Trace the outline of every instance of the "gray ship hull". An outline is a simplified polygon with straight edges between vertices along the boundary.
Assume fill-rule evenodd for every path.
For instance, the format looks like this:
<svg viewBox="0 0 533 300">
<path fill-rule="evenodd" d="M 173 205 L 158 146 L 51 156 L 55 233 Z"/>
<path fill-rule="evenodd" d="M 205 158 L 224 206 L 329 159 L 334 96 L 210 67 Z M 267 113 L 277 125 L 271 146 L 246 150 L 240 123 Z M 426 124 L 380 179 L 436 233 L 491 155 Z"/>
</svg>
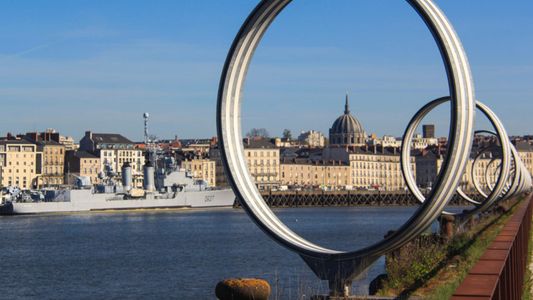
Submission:
<svg viewBox="0 0 533 300">
<path fill-rule="evenodd" d="M 42 202 L 12 202 L 12 214 L 29 214 L 52 213 L 85 212 L 93 211 L 116 210 L 153 209 L 176 208 L 199 208 L 222 207 L 230 207 L 234 206 L 235 196 L 231 189 L 224 189 L 222 190 L 184 191 L 171 194 L 152 194 L 148 193 L 144 198 L 138 199 L 129 199 L 125 200 L 123 195 L 103 193 L 94 193 L 90 190 L 66 190 L 58 197 L 64 201 Z"/>
</svg>

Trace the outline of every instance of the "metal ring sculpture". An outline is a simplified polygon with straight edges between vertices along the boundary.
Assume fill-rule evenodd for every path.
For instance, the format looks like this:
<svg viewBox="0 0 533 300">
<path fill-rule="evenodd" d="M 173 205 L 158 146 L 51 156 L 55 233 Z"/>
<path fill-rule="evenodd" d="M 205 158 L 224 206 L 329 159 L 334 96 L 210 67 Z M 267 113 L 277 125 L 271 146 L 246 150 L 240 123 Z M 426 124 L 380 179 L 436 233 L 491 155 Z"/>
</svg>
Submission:
<svg viewBox="0 0 533 300">
<path fill-rule="evenodd" d="M 492 110 L 482 103 L 477 100 L 476 106 L 489 120 L 497 132 L 497 136 L 502 146 L 502 156 L 503 156 L 497 183 L 495 187 L 488 196 L 478 190 L 486 200 L 481 203 L 470 198 L 458 187 L 457 192 L 463 198 L 477 207 L 469 211 L 468 214 L 480 212 L 485 210 L 498 200 L 507 183 L 510 170 L 511 153 L 509 141 L 504 127 L 500 120 Z M 418 188 L 409 163 L 411 155 L 411 141 L 415 133 L 416 128 L 419 126 L 425 116 L 434 109 L 445 102 L 451 101 L 451 97 L 443 97 L 431 101 L 420 109 L 414 116 L 409 123 L 403 137 L 402 143 L 401 160 L 401 170 L 408 188 L 418 201 L 423 203 L 426 199 L 422 193 Z M 475 163 L 482 153 L 476 157 L 472 166 L 472 174 L 474 171 Z M 451 215 L 459 215 L 459 213 L 451 213 L 443 211 L 443 213 Z M 477 190 L 477 182 L 474 182 Z M 476 176 L 472 175 L 473 179 Z M 457 174 L 463 174 L 462 172 Z"/>
<path fill-rule="evenodd" d="M 504 192 L 505 198 L 510 198 L 519 193 L 523 192 L 521 189 L 521 177 L 524 176 L 523 172 L 520 170 L 523 163 L 520 158 L 517 151 L 513 144 L 509 144 L 512 155 L 512 159 L 511 170 L 513 176 L 509 175 L 509 182 L 508 182 Z M 486 198 L 486 194 L 480 190 L 477 184 L 477 179 L 472 176 L 471 180 L 476 190 L 481 196 Z M 479 130 L 474 133 L 475 134 L 485 133 L 497 137 L 497 133 L 492 131 L 484 130 Z M 471 177 L 474 173 L 475 164 L 475 160 L 471 166 Z M 492 190 L 493 188 L 489 186 L 489 190 Z M 525 174 L 529 174 L 527 171 Z"/>
<path fill-rule="evenodd" d="M 292 0 L 263 0 L 254 9 L 242 26 L 233 43 L 227 57 L 223 70 L 219 87 L 217 107 L 217 131 L 222 160 L 230 184 L 243 207 L 253 221 L 270 237 L 287 248 L 299 254 L 319 278 L 329 281 L 331 295 L 347 295 L 352 279 L 367 268 L 381 256 L 404 245 L 428 228 L 440 214 L 454 194 L 460 181 L 458 174 L 462 174 L 468 161 L 473 134 L 475 95 L 469 64 L 461 43 L 451 24 L 440 9 L 430 0 L 405 0 L 410 4 L 423 20 L 432 34 L 441 54 L 447 74 L 451 98 L 451 117 L 448 150 L 449 154 L 444 161 L 442 173 L 429 197 L 431 201 L 425 201 L 411 218 L 393 234 L 373 245 L 356 251 L 344 252 L 325 248 L 306 240 L 295 233 L 282 223 L 270 209 L 261 196 L 250 175 L 244 155 L 241 125 L 241 111 L 242 91 L 248 68 L 254 53 L 264 34 L 279 13 L 289 4 Z"/>
<path fill-rule="evenodd" d="M 475 169 L 477 164 L 484 158 L 484 154 L 488 152 L 492 154 L 494 147 L 487 147 L 478 152 L 472 164 L 471 178 L 473 185 L 475 189 L 482 197 L 486 198 L 488 197 L 487 195 L 481 186 L 481 185 L 478 178 L 475 173 Z M 494 158 L 491 158 L 491 160 L 488 165 L 485 166 L 485 170 L 481 172 L 481 176 L 485 175 L 485 179 L 487 185 L 488 182 L 487 180 L 488 174 L 488 172 L 490 165 L 494 160 Z M 490 194 L 490 191 L 494 189 L 488 185 L 487 188 Z"/>
<path fill-rule="evenodd" d="M 494 187 L 490 180 L 491 178 L 491 167 L 494 163 L 498 162 L 499 158 L 495 157 L 493 157 L 488 164 L 485 170 L 484 178 L 485 180 L 485 184 L 488 190 L 491 191 L 495 188 Z M 502 168 L 501 167 L 501 162 L 497 167 L 497 169 L 492 173 L 495 174 L 497 175 L 495 176 L 499 176 L 498 169 Z M 503 192 L 504 194 L 507 183 L 506 184 L 502 192 Z M 509 168 L 509 172 L 511 171 Z"/>
</svg>

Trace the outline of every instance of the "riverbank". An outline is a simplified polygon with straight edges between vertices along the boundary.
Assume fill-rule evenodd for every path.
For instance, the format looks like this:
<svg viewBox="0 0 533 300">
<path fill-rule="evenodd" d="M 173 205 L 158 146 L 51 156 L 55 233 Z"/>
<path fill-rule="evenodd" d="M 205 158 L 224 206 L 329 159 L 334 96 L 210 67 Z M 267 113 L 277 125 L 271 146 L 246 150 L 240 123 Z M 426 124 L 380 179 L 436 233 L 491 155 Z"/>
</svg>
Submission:
<svg viewBox="0 0 533 300">
<path fill-rule="evenodd" d="M 516 204 L 504 214 L 494 213 L 486 215 L 474 225 L 462 232 L 458 233 L 450 240 L 434 235 L 420 237 L 405 248 L 398 251 L 401 253 L 393 253 L 387 256 L 386 266 L 388 277 L 382 284 L 382 288 L 379 292 L 380 295 L 399 295 L 403 298 L 414 297 L 420 297 L 424 299 L 449 299 L 456 289 L 461 283 L 471 268 L 483 254 L 488 246 L 501 230 L 516 208 Z M 408 259 L 398 259 L 402 252 L 409 252 L 409 255 L 403 255 Z"/>
</svg>

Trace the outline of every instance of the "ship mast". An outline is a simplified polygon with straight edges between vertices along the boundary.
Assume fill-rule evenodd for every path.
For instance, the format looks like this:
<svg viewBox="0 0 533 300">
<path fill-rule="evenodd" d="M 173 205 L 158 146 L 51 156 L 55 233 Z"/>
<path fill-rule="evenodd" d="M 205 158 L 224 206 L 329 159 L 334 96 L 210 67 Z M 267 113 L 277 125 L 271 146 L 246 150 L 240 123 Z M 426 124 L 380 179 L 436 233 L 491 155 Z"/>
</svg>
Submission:
<svg viewBox="0 0 533 300">
<path fill-rule="evenodd" d="M 157 147 L 155 139 L 150 139 L 149 134 L 148 125 L 148 121 L 150 116 L 148 112 L 143 113 L 144 125 L 144 142 L 146 146 L 147 156 L 147 162 L 153 166 L 155 168 L 157 168 Z"/>
<path fill-rule="evenodd" d="M 149 113 L 145 112 L 143 115 L 144 123 L 144 142 L 147 147 L 149 142 L 148 129 L 148 125 Z"/>
</svg>

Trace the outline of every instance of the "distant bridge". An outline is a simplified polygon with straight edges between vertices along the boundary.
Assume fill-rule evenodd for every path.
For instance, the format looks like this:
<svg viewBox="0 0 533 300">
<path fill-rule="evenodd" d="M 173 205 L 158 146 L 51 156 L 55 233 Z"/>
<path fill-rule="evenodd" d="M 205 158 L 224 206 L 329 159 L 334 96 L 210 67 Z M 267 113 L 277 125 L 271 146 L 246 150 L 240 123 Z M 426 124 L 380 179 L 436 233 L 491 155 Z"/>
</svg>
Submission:
<svg viewBox="0 0 533 300">
<path fill-rule="evenodd" d="M 262 196 L 269 207 L 323 207 L 346 206 L 418 206 L 420 203 L 411 193 L 398 191 L 393 192 L 387 191 L 288 191 L 268 192 L 262 192 Z M 463 206 L 467 206 L 469 203 L 457 195 L 450 201 L 450 205 Z M 468 195 L 475 200 L 481 200 L 481 196 L 477 194 Z M 236 206 L 240 206 L 237 201 Z"/>
</svg>

